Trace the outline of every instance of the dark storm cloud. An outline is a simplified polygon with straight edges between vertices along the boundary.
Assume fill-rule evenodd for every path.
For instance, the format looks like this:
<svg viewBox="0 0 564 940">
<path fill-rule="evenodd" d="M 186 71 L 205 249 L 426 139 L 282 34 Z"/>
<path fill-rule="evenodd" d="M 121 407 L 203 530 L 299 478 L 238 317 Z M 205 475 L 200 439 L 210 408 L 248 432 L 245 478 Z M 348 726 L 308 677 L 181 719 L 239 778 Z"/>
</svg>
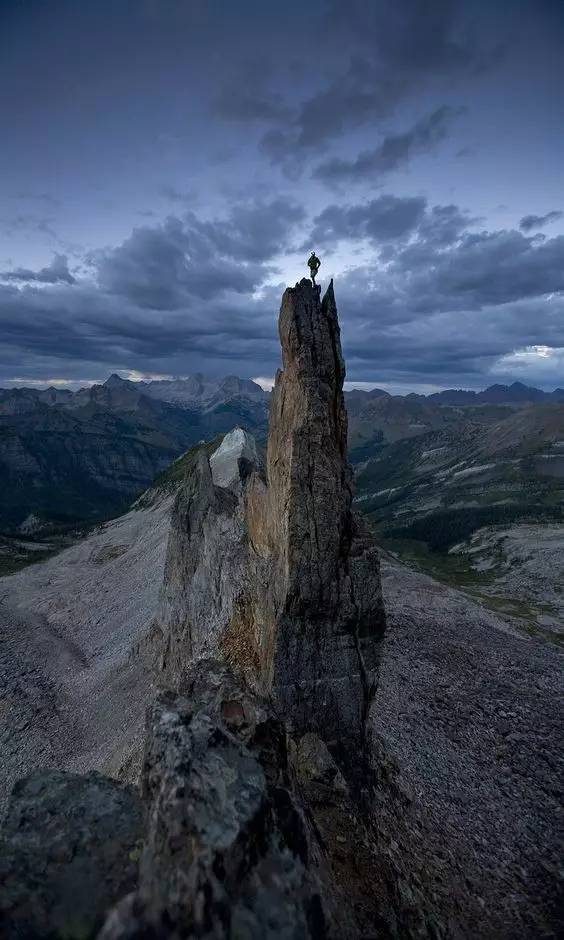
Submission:
<svg viewBox="0 0 564 940">
<path fill-rule="evenodd" d="M 368 265 L 342 277 L 336 283 L 338 308 L 346 313 L 342 323 L 348 378 L 367 381 L 411 384 L 425 382 L 445 387 L 482 387 L 494 381 L 504 381 L 511 372 L 502 363 L 515 350 L 543 347 L 564 350 L 564 298 L 562 294 L 533 296 L 525 300 L 512 300 L 474 305 L 471 297 L 466 304 L 464 296 L 446 296 L 441 287 L 439 275 L 431 276 L 425 284 L 421 279 L 402 278 L 398 270 L 389 273 Z M 532 383 L 543 381 L 541 369 L 536 374 L 533 365 L 525 379 Z M 434 296 L 436 306 L 420 303 L 419 290 L 426 290 L 425 301 Z M 551 387 L 561 383 L 554 367 Z"/>
<path fill-rule="evenodd" d="M 142 227 L 136 228 L 130 237 L 117 248 L 105 251 L 96 257 L 98 282 L 103 291 L 127 297 L 141 307 L 162 310 L 173 310 L 184 306 L 188 296 L 208 299 L 230 289 L 240 293 L 253 290 L 256 275 L 245 268 L 206 252 L 205 240 L 183 225 L 179 219 L 169 218 L 158 228 Z"/>
<path fill-rule="evenodd" d="M 402 96 L 404 82 L 401 77 L 381 74 L 379 68 L 371 61 L 355 58 L 350 61 L 347 69 L 338 75 L 321 90 L 303 102 L 290 121 L 285 120 L 265 133 L 261 143 L 262 150 L 273 163 L 281 163 L 289 173 L 310 153 L 315 153 L 329 141 L 370 120 L 378 120 L 390 114 Z"/>
<path fill-rule="evenodd" d="M 261 263 L 286 249 L 292 230 L 305 218 L 305 211 L 302 206 L 287 198 L 280 197 L 270 200 L 256 200 L 250 203 L 235 204 L 226 219 L 209 222 L 200 222 L 193 216 L 189 216 L 189 223 L 201 237 L 208 240 L 218 253 L 238 261 L 255 262 Z"/>
<path fill-rule="evenodd" d="M 343 239 L 356 240 L 367 239 L 377 243 L 404 237 L 410 234 L 422 219 L 426 208 L 426 200 L 421 197 L 398 197 L 391 195 L 384 195 L 369 202 L 358 205 L 346 206 L 329 205 L 314 220 L 314 225 L 309 238 L 309 243 L 321 245 L 334 244 Z"/>
<path fill-rule="evenodd" d="M 370 242 L 377 249 L 380 263 L 386 266 L 385 273 L 375 268 L 371 276 L 394 287 L 395 297 L 401 297 L 405 310 L 427 312 L 454 309 L 479 309 L 488 304 L 501 304 L 530 297 L 546 295 L 564 290 L 564 236 L 540 240 L 515 230 L 471 231 L 478 221 L 454 205 L 428 207 L 425 198 L 384 195 L 369 202 L 343 206 L 331 205 L 317 216 L 307 244 L 329 245 L 344 239 L 354 243 Z"/>
<path fill-rule="evenodd" d="M 111 370 L 132 368 L 167 373 L 198 371 L 202 361 L 217 374 L 238 371 L 245 375 L 274 373 L 279 354 L 274 321 L 283 285 L 256 291 L 271 265 L 273 254 L 281 250 L 294 226 L 302 224 L 302 210 L 288 205 L 279 226 L 276 220 L 282 208 L 277 202 L 244 204 L 223 219 L 208 222 L 190 214 L 183 219 L 170 218 L 160 225 L 135 229 L 122 245 L 91 258 L 94 280 L 44 282 L 37 288 L 31 278 L 11 278 L 0 290 L 0 353 L 5 374 L 21 374 L 23 361 L 29 377 L 51 375 L 102 377 Z M 423 382 L 444 384 L 476 383 L 509 351 L 536 344 L 564 348 L 564 235 L 540 242 L 517 231 L 471 231 L 476 221 L 455 205 L 429 207 L 421 197 L 401 198 L 388 195 L 359 206 L 331 206 L 316 218 L 314 228 L 331 238 L 374 244 L 374 260 L 342 275 L 335 281 L 350 379 Z"/>
<path fill-rule="evenodd" d="M 378 250 L 374 262 L 346 272 L 335 282 L 339 307 L 344 312 L 343 332 L 349 378 L 386 382 L 427 382 L 443 385 L 484 385 L 484 374 L 495 374 L 496 363 L 515 350 L 541 346 L 564 348 L 564 235 L 540 242 L 517 231 L 471 231 L 478 221 L 454 205 L 428 207 L 414 204 L 398 239 L 386 241 L 383 230 L 375 229 L 370 236 L 367 230 L 368 219 L 379 218 L 381 208 L 386 207 L 401 221 L 405 207 L 398 201 L 385 197 L 368 204 L 344 207 L 332 206 L 315 225 L 319 239 L 326 232 L 362 244 L 368 237 Z M 501 370 L 496 379 L 505 380 Z M 528 381 L 536 380 L 532 371 Z"/>
<path fill-rule="evenodd" d="M 459 387 L 465 384 L 481 387 L 495 381 L 496 369 L 500 369 L 497 380 L 501 380 L 501 361 L 514 351 L 544 345 L 555 349 L 564 348 L 564 301 L 560 297 L 547 302 L 544 298 L 473 309 L 449 310 L 424 316 L 403 310 L 402 315 L 394 322 L 379 293 L 367 291 L 363 305 L 355 310 L 355 327 L 345 332 L 348 378 L 366 376 L 368 381 L 397 382 L 427 382 L 438 385 Z M 344 284 L 339 287 L 338 299 L 341 309 L 347 304 L 348 286 Z M 533 371 L 528 381 L 540 381 Z M 553 381 L 555 386 L 560 380 L 555 374 Z"/>
<path fill-rule="evenodd" d="M 200 371 L 203 360 L 217 375 L 235 371 L 250 375 L 261 358 L 276 362 L 277 348 L 271 302 L 232 293 L 210 300 L 186 296 L 183 309 L 162 311 L 140 306 L 128 297 L 100 291 L 92 281 L 71 286 L 62 285 L 40 290 L 30 287 L 18 290 L 13 287 L 0 285 L 0 360 L 2 364 L 2 378 L 12 375 L 35 377 L 104 378 L 113 370 L 134 368 L 164 373 Z"/>
<path fill-rule="evenodd" d="M 40 289 L 14 276 L 0 291 L 0 357 L 5 375 L 56 376 L 102 378 L 115 368 L 140 368 L 167 373 L 199 370 L 203 361 L 218 374 L 236 371 L 252 375 L 256 362 L 276 360 L 278 346 L 274 328 L 272 288 L 253 295 L 269 270 L 271 257 L 285 246 L 294 226 L 302 219 L 303 211 L 287 199 L 238 203 L 225 217 L 210 221 L 189 213 L 182 218 L 170 217 L 160 224 L 136 228 L 120 246 L 89 255 L 90 276 L 72 284 L 62 282 Z"/>
<path fill-rule="evenodd" d="M 312 176 L 329 185 L 337 183 L 365 183 L 377 185 L 382 176 L 406 165 L 414 155 L 434 150 L 437 144 L 447 137 L 453 119 L 461 113 L 461 109 L 457 109 L 447 106 L 443 106 L 421 119 L 409 130 L 401 134 L 389 135 L 375 149 L 362 151 L 353 161 L 335 157 L 320 163 L 314 170 Z"/>
<path fill-rule="evenodd" d="M 60 258 L 44 272 L 8 271 L 7 283 L 0 287 L 0 353 L 3 375 L 102 377 L 109 369 L 134 367 L 164 372 L 198 371 L 204 361 L 217 373 L 238 371 L 252 375 L 256 363 L 264 359 L 274 364 L 278 354 L 273 314 L 280 292 L 271 288 L 254 297 L 255 290 L 265 278 L 272 255 L 284 249 L 293 228 L 302 218 L 304 210 L 282 199 L 239 203 L 224 218 L 203 221 L 193 213 L 157 225 L 138 227 L 120 246 L 90 255 L 89 262 L 90 277 L 75 283 L 53 276 L 65 274 Z M 40 288 L 34 286 L 40 279 L 45 285 Z"/>
<path fill-rule="evenodd" d="M 249 82 L 245 66 L 237 82 L 231 75 L 215 102 L 216 112 L 228 120 L 268 125 L 260 140 L 260 148 L 272 163 L 281 165 L 289 176 L 298 176 L 306 158 L 317 153 L 346 132 L 367 124 L 374 126 L 393 115 L 401 101 L 430 84 L 449 82 L 484 65 L 486 56 L 481 44 L 464 21 L 462 5 L 451 0 L 437 0 L 431 4 L 417 0 L 406 0 L 400 5 L 389 0 L 341 2 L 337 0 L 313 27 L 319 70 L 310 80 L 311 89 L 304 92 L 297 76 L 295 86 L 279 91 L 270 71 L 265 81 L 258 73 Z M 376 165 L 388 170 L 395 158 L 398 164 L 406 161 L 412 153 L 430 144 L 434 129 L 422 125 L 409 134 L 390 139 L 382 153 L 375 152 Z M 309 40 L 296 35 L 290 50 L 298 60 L 307 61 Z M 438 125 L 435 130 L 435 142 L 442 138 Z M 289 56 L 285 48 L 283 61 Z"/>
<path fill-rule="evenodd" d="M 280 294 L 277 290 L 263 300 L 228 297 L 220 307 L 206 301 L 161 317 L 106 294 L 104 298 L 83 289 L 60 287 L 46 297 L 44 292 L 19 292 L 9 300 L 0 287 L 0 309 L 7 310 L 11 301 L 11 319 L 0 341 L 2 360 L 11 374 L 21 375 L 24 362 L 30 376 L 104 377 L 115 368 L 181 373 L 200 370 L 203 360 L 219 374 L 236 371 L 244 375 L 273 374 L 279 355 L 274 322 Z M 422 381 L 446 385 L 479 384 L 492 365 L 509 351 L 540 342 L 557 347 L 564 347 L 564 303 L 560 300 L 549 302 L 537 298 L 478 310 L 451 310 L 423 314 L 406 308 L 401 293 L 393 286 L 370 286 L 375 272 L 367 271 L 338 279 L 336 286 L 342 326 L 348 378 L 375 382 Z"/>
<path fill-rule="evenodd" d="M 55 254 L 51 263 L 38 271 L 22 268 L 16 268 L 9 271 L 0 272 L 0 280 L 20 282 L 37 282 L 47 284 L 53 284 L 63 282 L 70 284 L 74 283 L 75 279 L 70 272 L 68 267 L 67 256 L 60 254 Z"/>
<path fill-rule="evenodd" d="M 440 248 L 445 248 L 458 240 L 462 235 L 464 230 L 481 221 L 455 205 L 439 205 L 429 208 L 418 227 L 418 236 L 419 244 L 427 250 L 434 250 Z"/>
<path fill-rule="evenodd" d="M 542 216 L 532 214 L 524 216 L 520 221 L 519 225 L 521 230 L 527 232 L 532 230 L 541 228 L 550 223 L 557 221 L 563 217 L 563 212 L 558 210 L 553 210 Z"/>
<path fill-rule="evenodd" d="M 391 273 L 404 281 L 412 309 L 423 312 L 463 309 L 481 309 L 487 305 L 505 304 L 512 301 L 564 291 L 564 235 L 538 243 L 516 231 L 501 231 L 494 232 L 464 233 L 459 240 L 445 250 L 439 249 L 420 240 L 400 251 L 391 266 Z"/>
<path fill-rule="evenodd" d="M 253 292 L 264 280 L 268 272 L 266 262 L 274 255 L 284 250 L 294 226 L 302 220 L 305 210 L 289 201 L 281 198 L 267 202 L 257 201 L 234 206 L 226 218 L 204 222 L 191 212 L 182 219 L 169 216 L 162 225 L 137 227 L 121 246 L 93 255 L 100 287 L 111 293 L 126 296 L 142 307 L 169 310 L 180 309 L 190 296 L 208 300 L 230 290 L 240 294 Z"/>
</svg>

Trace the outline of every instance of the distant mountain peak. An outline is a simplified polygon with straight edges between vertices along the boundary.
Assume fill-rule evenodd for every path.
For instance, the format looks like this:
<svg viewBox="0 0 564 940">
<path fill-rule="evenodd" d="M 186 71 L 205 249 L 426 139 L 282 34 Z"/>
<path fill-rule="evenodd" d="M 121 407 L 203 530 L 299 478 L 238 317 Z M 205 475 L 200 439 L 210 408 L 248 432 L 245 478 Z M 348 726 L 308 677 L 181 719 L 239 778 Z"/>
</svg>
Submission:
<svg viewBox="0 0 564 940">
<path fill-rule="evenodd" d="M 115 387 L 122 386 L 128 384 L 132 384 L 127 380 L 125 380 L 120 376 L 116 373 L 112 373 L 104 383 L 103 383 L 105 387 Z"/>
</svg>

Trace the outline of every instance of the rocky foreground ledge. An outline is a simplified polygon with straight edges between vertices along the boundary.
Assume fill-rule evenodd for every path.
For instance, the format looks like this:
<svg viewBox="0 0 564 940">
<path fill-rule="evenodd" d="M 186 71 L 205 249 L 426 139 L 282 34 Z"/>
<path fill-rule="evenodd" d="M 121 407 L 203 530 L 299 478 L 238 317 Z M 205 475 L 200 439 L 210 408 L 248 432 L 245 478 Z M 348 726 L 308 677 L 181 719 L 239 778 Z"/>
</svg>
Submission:
<svg viewBox="0 0 564 940">
<path fill-rule="evenodd" d="M 429 904 L 418 876 L 395 858 L 402 830 L 396 826 L 411 801 L 392 762 L 378 748 L 369 798 L 384 809 L 387 828 L 380 833 L 320 738 L 312 732 L 293 739 L 267 705 L 236 679 L 230 669 L 214 660 L 201 660 L 186 674 L 183 694 L 163 692 L 149 709 L 140 791 L 95 774 L 82 776 L 54 771 L 39 772 L 14 787 L 0 849 L 0 936 L 9 940 L 40 938 L 95 938 L 109 940 L 188 938 L 259 940 L 390 937 L 447 937 L 447 928 Z"/>
</svg>

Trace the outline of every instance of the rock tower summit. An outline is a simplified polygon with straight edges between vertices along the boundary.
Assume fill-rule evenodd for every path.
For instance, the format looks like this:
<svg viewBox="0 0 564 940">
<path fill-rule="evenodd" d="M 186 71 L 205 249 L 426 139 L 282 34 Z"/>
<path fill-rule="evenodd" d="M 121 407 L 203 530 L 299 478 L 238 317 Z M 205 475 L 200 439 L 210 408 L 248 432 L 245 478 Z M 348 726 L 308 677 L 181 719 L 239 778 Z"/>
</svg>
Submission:
<svg viewBox="0 0 564 940">
<path fill-rule="evenodd" d="M 283 367 L 278 373 L 271 399 L 266 468 L 246 433 L 239 429 L 228 436 L 215 452 L 199 454 L 177 499 L 168 551 L 161 622 L 163 644 L 162 667 L 166 684 L 181 687 L 183 674 L 196 660 L 211 657 L 225 660 L 261 695 L 268 698 L 293 733 L 316 732 L 344 756 L 352 751 L 357 759 L 364 746 L 368 712 L 375 692 L 381 642 L 385 624 L 377 549 L 370 535 L 352 511 L 352 474 L 347 458 L 347 417 L 343 394 L 345 371 L 333 282 L 321 300 L 319 287 L 306 278 L 283 293 L 279 322 Z"/>
<path fill-rule="evenodd" d="M 349 739 L 357 747 L 362 744 L 367 713 L 375 688 L 381 636 L 384 624 L 377 548 L 352 512 L 352 473 L 347 458 L 347 417 L 343 393 L 345 370 L 332 280 L 321 301 L 318 287 L 305 279 L 283 294 L 279 323 L 283 368 L 277 375 L 271 403 L 267 459 L 269 522 L 272 555 L 271 598 L 272 659 L 269 679 L 273 695 L 301 731 L 313 730 L 343 744 Z"/>
</svg>

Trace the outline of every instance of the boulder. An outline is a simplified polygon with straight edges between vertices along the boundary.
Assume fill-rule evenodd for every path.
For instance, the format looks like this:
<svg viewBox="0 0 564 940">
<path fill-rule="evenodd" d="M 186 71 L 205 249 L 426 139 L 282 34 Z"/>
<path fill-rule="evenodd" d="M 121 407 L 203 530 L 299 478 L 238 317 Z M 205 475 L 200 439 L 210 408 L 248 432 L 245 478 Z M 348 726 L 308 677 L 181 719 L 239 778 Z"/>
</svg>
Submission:
<svg viewBox="0 0 564 940">
<path fill-rule="evenodd" d="M 213 484 L 228 489 L 238 484 L 259 464 L 256 445 L 253 436 L 241 428 L 236 428 L 226 435 L 221 444 L 209 458 Z"/>
</svg>

